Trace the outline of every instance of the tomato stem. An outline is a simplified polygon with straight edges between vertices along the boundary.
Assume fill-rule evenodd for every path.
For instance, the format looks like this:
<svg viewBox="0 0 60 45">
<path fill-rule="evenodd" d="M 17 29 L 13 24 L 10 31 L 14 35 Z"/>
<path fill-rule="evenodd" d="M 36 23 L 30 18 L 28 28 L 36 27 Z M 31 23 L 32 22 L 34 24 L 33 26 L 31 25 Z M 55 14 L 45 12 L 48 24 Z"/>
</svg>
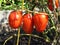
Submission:
<svg viewBox="0 0 60 45">
<path fill-rule="evenodd" d="M 58 19 L 58 15 L 56 14 L 55 3 L 54 4 L 55 0 L 53 0 L 53 5 L 54 9 L 53 12 L 54 10 L 54 15 L 56 19 Z"/>
<path fill-rule="evenodd" d="M 30 33 L 28 45 L 30 45 L 31 38 L 31 34 Z"/>
<path fill-rule="evenodd" d="M 30 43 L 31 39 L 31 36 L 38 38 L 44 39 L 46 41 L 45 39 L 37 35 L 31 34 L 22 34 L 19 36 L 29 36 L 29 43 Z M 11 36 L 7 39 L 6 39 L 4 43 L 2 44 L 5 45 L 6 43 L 6 42 L 15 37 Z M 13 35 L 16 36 L 18 35 Z M 29 45 L 31 44 L 29 44 L 27 44 Z"/>
<path fill-rule="evenodd" d="M 19 45 L 19 41 L 20 35 L 20 27 L 18 30 L 17 41 L 16 45 Z"/>
<path fill-rule="evenodd" d="M 24 0 L 22 0 L 22 11 L 24 8 Z"/>
<path fill-rule="evenodd" d="M 7 38 L 3 44 L 4 45 L 5 45 L 7 41 L 13 38 L 13 36 L 10 36 L 8 39 Z"/>
</svg>

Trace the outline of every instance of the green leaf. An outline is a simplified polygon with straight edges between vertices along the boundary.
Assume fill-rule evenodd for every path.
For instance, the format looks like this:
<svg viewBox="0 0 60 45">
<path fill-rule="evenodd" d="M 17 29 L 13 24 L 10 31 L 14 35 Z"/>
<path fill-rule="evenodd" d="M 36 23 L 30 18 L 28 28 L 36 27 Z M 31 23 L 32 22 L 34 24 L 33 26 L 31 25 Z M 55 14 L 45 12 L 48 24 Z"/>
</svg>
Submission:
<svg viewBox="0 0 60 45">
<path fill-rule="evenodd" d="M 1 5 L 3 1 L 4 0 L 0 0 L 0 8 L 1 6 Z"/>
</svg>

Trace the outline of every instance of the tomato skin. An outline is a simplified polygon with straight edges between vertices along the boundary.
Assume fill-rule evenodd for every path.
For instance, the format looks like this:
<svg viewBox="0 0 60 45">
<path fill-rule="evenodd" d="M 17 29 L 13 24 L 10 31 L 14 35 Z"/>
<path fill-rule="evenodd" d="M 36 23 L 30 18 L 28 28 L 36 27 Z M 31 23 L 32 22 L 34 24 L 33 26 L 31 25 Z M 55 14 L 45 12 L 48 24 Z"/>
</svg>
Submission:
<svg viewBox="0 0 60 45">
<path fill-rule="evenodd" d="M 38 14 L 36 13 L 33 17 L 33 22 L 37 32 L 44 32 L 45 28 L 46 29 L 48 21 L 48 14 L 42 12 Z"/>
<path fill-rule="evenodd" d="M 53 4 L 53 0 L 48 0 L 48 7 L 52 12 L 54 9 Z M 55 0 L 55 5 L 57 9 L 59 5 L 58 0 Z"/>
<path fill-rule="evenodd" d="M 56 8 L 58 8 L 59 4 L 59 2 L 60 1 L 56 0 L 55 1 Z"/>
<path fill-rule="evenodd" d="M 48 0 L 48 7 L 52 12 L 54 9 L 53 4 L 53 0 Z"/>
<path fill-rule="evenodd" d="M 21 26 L 22 18 L 22 12 L 20 11 L 12 11 L 9 16 L 9 21 L 8 19 L 10 27 L 15 29 Z"/>
<path fill-rule="evenodd" d="M 23 26 L 22 27 L 25 33 L 30 34 L 32 33 L 33 27 L 32 22 L 32 18 L 30 14 L 28 13 L 29 14 L 25 14 L 23 17 Z"/>
</svg>

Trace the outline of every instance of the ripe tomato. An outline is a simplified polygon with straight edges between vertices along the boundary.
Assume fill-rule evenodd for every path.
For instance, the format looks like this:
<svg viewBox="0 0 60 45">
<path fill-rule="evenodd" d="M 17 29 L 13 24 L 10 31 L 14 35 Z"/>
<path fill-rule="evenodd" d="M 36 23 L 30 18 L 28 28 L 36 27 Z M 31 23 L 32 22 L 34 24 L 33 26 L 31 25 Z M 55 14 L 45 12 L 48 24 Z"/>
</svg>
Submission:
<svg viewBox="0 0 60 45">
<path fill-rule="evenodd" d="M 59 2 L 60 1 L 56 0 L 55 1 L 56 8 L 58 8 L 59 4 Z"/>
<path fill-rule="evenodd" d="M 48 7 L 52 12 L 54 10 L 53 5 L 53 0 L 48 0 Z"/>
<path fill-rule="evenodd" d="M 12 11 L 9 16 L 9 21 L 8 19 L 9 23 L 9 24 L 11 27 L 12 28 L 16 29 L 17 28 L 21 25 L 22 19 L 22 12 L 20 11 Z"/>
<path fill-rule="evenodd" d="M 48 0 L 48 7 L 52 12 L 54 9 L 53 4 L 53 0 Z M 57 9 L 59 5 L 58 0 L 55 0 L 55 5 Z"/>
<path fill-rule="evenodd" d="M 23 17 L 23 26 L 22 27 L 25 33 L 29 34 L 32 33 L 33 28 L 32 21 L 32 16 L 28 13 L 29 14 L 25 14 Z"/>
<path fill-rule="evenodd" d="M 36 29 L 36 31 L 41 32 L 42 32 L 46 29 L 48 21 L 48 14 L 43 12 L 42 12 L 38 14 L 36 13 L 33 17 L 33 22 Z"/>
</svg>

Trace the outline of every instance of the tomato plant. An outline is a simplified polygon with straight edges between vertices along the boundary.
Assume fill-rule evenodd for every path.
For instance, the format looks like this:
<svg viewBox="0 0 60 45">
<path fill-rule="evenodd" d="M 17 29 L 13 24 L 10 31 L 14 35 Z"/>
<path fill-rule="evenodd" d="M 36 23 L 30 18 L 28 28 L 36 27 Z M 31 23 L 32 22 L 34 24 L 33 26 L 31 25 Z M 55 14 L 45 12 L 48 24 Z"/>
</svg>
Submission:
<svg viewBox="0 0 60 45">
<path fill-rule="evenodd" d="M 32 22 L 32 18 L 30 14 L 28 13 L 27 15 L 26 13 L 23 17 L 23 27 L 22 27 L 24 31 L 24 32 L 29 34 L 32 33 L 33 27 Z"/>
<path fill-rule="evenodd" d="M 12 11 L 9 16 L 9 25 L 13 28 L 19 28 L 17 27 L 21 26 L 22 18 L 22 12 L 20 11 Z"/>
<path fill-rule="evenodd" d="M 38 14 L 37 12 L 33 17 L 33 22 L 36 29 L 36 31 L 41 32 L 43 32 L 46 28 L 48 21 L 48 14 L 46 13 L 41 12 L 41 13 Z"/>
</svg>

